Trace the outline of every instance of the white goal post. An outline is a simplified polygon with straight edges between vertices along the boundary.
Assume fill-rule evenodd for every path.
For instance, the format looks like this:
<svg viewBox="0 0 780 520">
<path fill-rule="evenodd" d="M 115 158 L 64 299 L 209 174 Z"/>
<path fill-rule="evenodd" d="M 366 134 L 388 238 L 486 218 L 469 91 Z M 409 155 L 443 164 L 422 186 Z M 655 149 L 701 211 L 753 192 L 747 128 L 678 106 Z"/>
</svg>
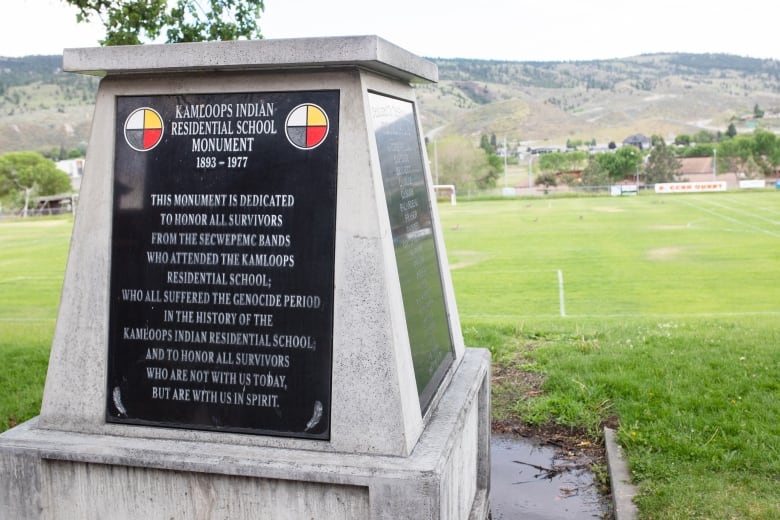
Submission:
<svg viewBox="0 0 780 520">
<path fill-rule="evenodd" d="M 456 189 L 454 185 L 449 184 L 445 185 L 434 185 L 433 187 L 435 193 L 438 199 L 440 193 L 446 194 L 449 193 L 451 205 L 456 205 Z"/>
</svg>

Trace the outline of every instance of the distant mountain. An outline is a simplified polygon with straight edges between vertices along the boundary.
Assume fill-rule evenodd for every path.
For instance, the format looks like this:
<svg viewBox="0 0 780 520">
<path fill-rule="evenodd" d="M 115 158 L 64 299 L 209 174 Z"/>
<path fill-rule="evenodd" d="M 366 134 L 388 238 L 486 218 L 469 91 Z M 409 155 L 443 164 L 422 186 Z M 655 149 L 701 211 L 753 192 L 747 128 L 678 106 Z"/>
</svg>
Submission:
<svg viewBox="0 0 780 520">
<path fill-rule="evenodd" d="M 477 138 L 484 133 L 513 141 L 552 145 L 565 143 L 567 139 L 595 140 L 601 144 L 621 140 L 632 134 L 659 135 L 667 139 L 681 133 L 694 133 L 701 129 L 724 132 L 732 120 L 742 132 L 758 126 L 780 132 L 780 62 L 720 54 L 652 54 L 623 59 L 564 62 L 519 62 L 432 58 L 439 68 L 439 84 L 417 86 L 423 130 L 429 135 L 463 134 Z M 97 83 L 94 77 L 61 72 L 61 56 L 32 56 L 21 58 L 0 58 L 0 151 L 70 149 L 85 146 L 88 139 Z M 764 117 L 757 121 L 751 118 L 756 105 L 764 111 Z"/>
<path fill-rule="evenodd" d="M 22 58 L 0 58 L 0 153 L 19 150 L 32 150 L 71 149 L 85 146 L 88 138 L 97 84 L 96 78 L 61 72 L 62 56 L 30 56 Z"/>
<path fill-rule="evenodd" d="M 531 141 L 550 144 L 563 143 L 568 139 L 596 140 L 600 143 L 622 140 L 632 134 L 659 135 L 667 139 L 681 133 L 694 133 L 700 130 L 725 131 L 732 120 L 741 131 L 749 131 L 758 124 L 772 131 L 780 129 L 780 62 L 720 54 L 654 54 L 622 59 L 572 62 L 519 62 L 434 59 L 439 68 L 440 83 L 418 88 L 423 127 L 438 134 L 495 135 L 514 141 Z M 764 118 L 757 122 L 751 118 L 756 104 L 765 112 Z"/>
</svg>

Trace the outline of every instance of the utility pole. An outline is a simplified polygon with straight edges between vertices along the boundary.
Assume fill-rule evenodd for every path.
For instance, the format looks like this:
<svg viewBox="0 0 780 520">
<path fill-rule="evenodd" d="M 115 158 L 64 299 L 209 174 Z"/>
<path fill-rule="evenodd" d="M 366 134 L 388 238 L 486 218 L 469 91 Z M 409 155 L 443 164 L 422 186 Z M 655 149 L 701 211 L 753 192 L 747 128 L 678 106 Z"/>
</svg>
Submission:
<svg viewBox="0 0 780 520">
<path fill-rule="evenodd" d="M 434 163 L 435 185 L 439 184 L 438 160 L 437 149 L 437 143 L 434 139 L 433 143 L 434 155 Z"/>
<path fill-rule="evenodd" d="M 508 183 L 507 178 L 507 157 L 508 153 L 506 135 L 504 137 L 503 151 L 504 159 L 504 188 L 506 188 Z"/>
<path fill-rule="evenodd" d="M 717 149 L 713 147 L 713 163 L 712 167 L 713 175 L 713 181 L 717 180 Z"/>
</svg>

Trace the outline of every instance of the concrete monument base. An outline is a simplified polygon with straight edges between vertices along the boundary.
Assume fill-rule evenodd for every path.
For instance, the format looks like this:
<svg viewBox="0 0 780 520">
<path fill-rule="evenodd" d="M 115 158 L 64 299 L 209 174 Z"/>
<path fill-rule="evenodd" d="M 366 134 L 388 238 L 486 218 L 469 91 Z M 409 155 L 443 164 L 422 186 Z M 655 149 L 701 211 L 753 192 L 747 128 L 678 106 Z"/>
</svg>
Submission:
<svg viewBox="0 0 780 520">
<path fill-rule="evenodd" d="M 469 348 L 411 456 L 407 457 L 359 455 L 150 438 L 99 435 L 40 429 L 36 418 L 0 435 L 0 517 L 19 519 L 163 519 L 272 518 L 278 520 L 323 519 L 390 520 L 413 519 L 484 519 L 488 517 L 489 459 L 489 354 L 483 350 Z M 477 475 L 477 480 L 463 480 L 465 475 Z"/>
</svg>

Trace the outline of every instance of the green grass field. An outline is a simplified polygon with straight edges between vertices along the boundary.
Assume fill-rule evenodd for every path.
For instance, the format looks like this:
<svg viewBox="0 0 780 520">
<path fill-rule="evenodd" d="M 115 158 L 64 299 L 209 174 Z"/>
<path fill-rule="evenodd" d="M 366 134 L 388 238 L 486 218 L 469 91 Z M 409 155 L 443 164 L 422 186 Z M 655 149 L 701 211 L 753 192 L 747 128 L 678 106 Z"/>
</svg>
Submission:
<svg viewBox="0 0 780 520">
<path fill-rule="evenodd" d="M 780 192 L 757 192 L 667 196 L 542 198 L 465 202 L 439 205 L 459 310 L 468 345 L 490 347 L 496 364 L 521 363 L 523 369 L 544 374 L 542 395 L 515 400 L 509 411 L 528 422 L 553 422 L 584 427 L 597 438 L 601 421 L 613 416 L 620 422 L 619 435 L 642 493 L 638 500 L 642 518 L 666 519 L 780 518 L 780 301 Z M 0 430 L 38 413 L 72 220 L 65 218 L 0 223 Z"/>
<path fill-rule="evenodd" d="M 563 310 L 567 318 L 665 318 L 761 316 L 780 319 L 780 254 L 780 193 L 762 193 L 689 196 L 684 197 L 644 195 L 639 197 L 530 199 L 439 206 L 462 318 L 499 321 L 548 318 L 561 316 L 561 289 L 563 293 Z"/>
<path fill-rule="evenodd" d="M 0 223 L 0 431 L 38 414 L 65 268 L 72 224 L 72 217 L 42 218 Z"/>
<path fill-rule="evenodd" d="M 512 411 L 530 423 L 551 421 L 587 428 L 599 436 L 599 423 L 612 416 L 620 421 L 619 435 L 642 493 L 638 500 L 643 518 L 686 519 L 780 518 L 780 296 L 780 192 L 663 196 L 531 199 L 465 203 L 439 206 L 464 333 L 470 345 L 491 347 L 496 364 L 523 363 L 522 368 L 545 375 L 544 392 L 538 397 L 517 400 Z"/>
</svg>

